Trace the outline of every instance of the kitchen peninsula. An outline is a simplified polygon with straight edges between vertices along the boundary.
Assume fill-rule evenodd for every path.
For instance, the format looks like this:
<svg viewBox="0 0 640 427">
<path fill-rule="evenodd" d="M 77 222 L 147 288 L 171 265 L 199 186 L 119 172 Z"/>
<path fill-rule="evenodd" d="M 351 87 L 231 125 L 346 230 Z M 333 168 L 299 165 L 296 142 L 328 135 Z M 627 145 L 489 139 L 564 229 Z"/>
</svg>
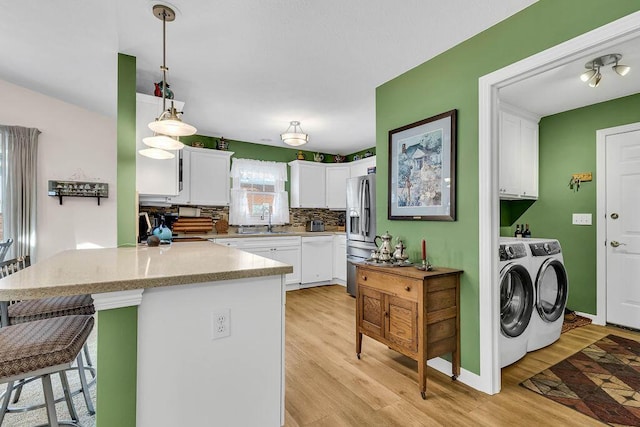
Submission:
<svg viewBox="0 0 640 427">
<path fill-rule="evenodd" d="M 118 401 L 117 394 L 131 392 L 113 387 L 101 388 L 102 382 L 110 382 L 127 372 L 137 378 L 128 383 L 136 385 L 135 423 L 126 423 L 137 427 L 180 425 L 254 425 L 277 426 L 284 424 L 284 275 L 293 271 L 291 266 L 252 254 L 208 242 L 189 242 L 157 247 L 132 247 L 65 251 L 39 262 L 0 281 L 0 300 L 19 300 L 88 293 L 93 294 L 99 315 L 97 427 L 103 427 L 101 413 L 122 410 L 111 403 Z M 137 314 L 137 370 L 100 360 L 101 346 L 106 343 L 99 333 L 111 317 L 101 315 L 111 310 L 139 304 Z M 217 315 L 226 313 L 230 336 L 215 339 Z M 118 326 L 136 328 L 135 318 L 131 325 Z"/>
</svg>

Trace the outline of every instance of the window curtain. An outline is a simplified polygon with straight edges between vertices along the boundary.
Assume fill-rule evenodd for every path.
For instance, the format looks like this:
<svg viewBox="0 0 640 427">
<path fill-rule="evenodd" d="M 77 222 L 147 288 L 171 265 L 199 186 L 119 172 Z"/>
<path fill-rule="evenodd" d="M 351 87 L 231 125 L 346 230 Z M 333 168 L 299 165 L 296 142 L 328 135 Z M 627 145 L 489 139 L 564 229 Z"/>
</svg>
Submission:
<svg viewBox="0 0 640 427">
<path fill-rule="evenodd" d="M 37 144 L 40 130 L 33 128 L 28 128 L 17 126 L 0 126 L 0 148 L 2 152 L 2 206 L 4 239 L 13 238 L 14 242 L 6 258 L 12 258 L 35 254 L 36 234 Z"/>
<path fill-rule="evenodd" d="M 232 184 L 229 214 L 229 223 L 235 225 L 246 225 L 267 224 L 267 218 L 256 218 L 252 213 L 250 207 L 251 191 L 241 187 L 241 182 L 252 182 L 256 183 L 275 182 L 273 197 L 272 215 L 271 222 L 275 224 L 284 224 L 289 223 L 289 214 L 288 195 L 283 185 L 287 180 L 287 163 L 272 162 L 247 159 L 233 159 L 231 171 Z"/>
</svg>

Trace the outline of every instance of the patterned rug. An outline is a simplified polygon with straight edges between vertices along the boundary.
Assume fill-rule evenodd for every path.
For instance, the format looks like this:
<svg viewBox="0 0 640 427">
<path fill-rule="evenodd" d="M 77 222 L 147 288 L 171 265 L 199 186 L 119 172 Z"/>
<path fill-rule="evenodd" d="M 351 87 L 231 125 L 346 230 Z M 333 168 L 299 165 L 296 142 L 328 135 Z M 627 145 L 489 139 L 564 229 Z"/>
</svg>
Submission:
<svg viewBox="0 0 640 427">
<path fill-rule="evenodd" d="M 613 335 L 608 336 L 576 353 L 546 370 L 522 382 L 522 386 L 602 422 L 618 426 L 640 426 L 640 342 Z"/>
</svg>

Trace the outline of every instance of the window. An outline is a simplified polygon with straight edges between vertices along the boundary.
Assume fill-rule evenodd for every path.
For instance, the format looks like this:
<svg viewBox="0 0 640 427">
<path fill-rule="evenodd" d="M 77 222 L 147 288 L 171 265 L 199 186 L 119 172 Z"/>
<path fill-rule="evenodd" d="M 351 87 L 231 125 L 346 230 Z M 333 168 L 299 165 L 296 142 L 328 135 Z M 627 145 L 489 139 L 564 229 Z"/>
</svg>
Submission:
<svg viewBox="0 0 640 427">
<path fill-rule="evenodd" d="M 287 168 L 285 163 L 281 163 L 244 159 L 233 159 L 231 171 L 232 184 L 231 195 L 231 202 L 229 211 L 230 223 L 234 225 L 252 225 L 285 224 L 289 222 L 288 194 L 284 189 L 284 184 L 287 179 Z"/>
</svg>

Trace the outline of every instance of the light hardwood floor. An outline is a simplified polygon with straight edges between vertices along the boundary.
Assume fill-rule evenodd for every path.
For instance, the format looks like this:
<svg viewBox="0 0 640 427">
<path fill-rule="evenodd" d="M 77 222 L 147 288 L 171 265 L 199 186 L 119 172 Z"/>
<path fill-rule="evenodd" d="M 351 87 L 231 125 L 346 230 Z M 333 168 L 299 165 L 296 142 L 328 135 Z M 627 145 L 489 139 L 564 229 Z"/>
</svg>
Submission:
<svg viewBox="0 0 640 427">
<path fill-rule="evenodd" d="M 355 353 L 355 299 L 347 295 L 343 286 L 327 286 L 287 292 L 286 317 L 286 426 L 404 426 L 520 426 L 524 425 L 575 426 L 602 426 L 599 422 L 519 386 L 520 382 L 567 357 L 610 333 L 640 340 L 640 334 L 616 328 L 591 325 L 578 328 L 563 334 L 559 341 L 548 347 L 528 354 L 525 358 L 502 370 L 502 392 L 492 397 L 453 380 L 449 376 L 429 368 L 427 380 L 427 400 L 422 399 L 418 390 L 416 362 L 365 336 L 363 340 L 362 360 L 357 360 Z"/>
</svg>

